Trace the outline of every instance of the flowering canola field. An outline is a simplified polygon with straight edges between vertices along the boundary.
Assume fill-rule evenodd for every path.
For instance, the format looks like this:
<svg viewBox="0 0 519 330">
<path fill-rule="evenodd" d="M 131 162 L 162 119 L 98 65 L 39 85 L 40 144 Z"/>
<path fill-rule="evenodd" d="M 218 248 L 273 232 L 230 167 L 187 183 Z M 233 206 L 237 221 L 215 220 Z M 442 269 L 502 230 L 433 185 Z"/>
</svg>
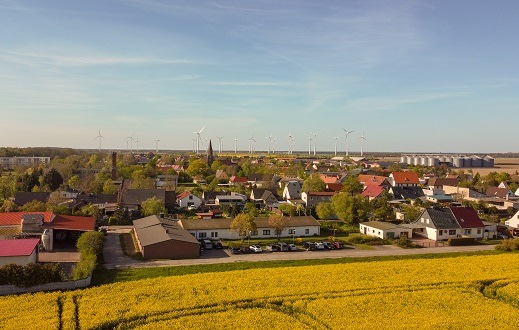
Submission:
<svg viewBox="0 0 519 330">
<path fill-rule="evenodd" d="M 187 275 L 117 283 L 76 291 L 0 297 L 0 329 L 6 329 L 187 329 L 211 327 L 222 329 L 423 329 L 464 329 L 468 328 L 489 329 L 509 329 L 517 327 L 519 311 L 519 254 L 502 254 L 490 256 L 469 256 L 449 258 L 367 262 L 345 264 L 245 270 Z"/>
</svg>

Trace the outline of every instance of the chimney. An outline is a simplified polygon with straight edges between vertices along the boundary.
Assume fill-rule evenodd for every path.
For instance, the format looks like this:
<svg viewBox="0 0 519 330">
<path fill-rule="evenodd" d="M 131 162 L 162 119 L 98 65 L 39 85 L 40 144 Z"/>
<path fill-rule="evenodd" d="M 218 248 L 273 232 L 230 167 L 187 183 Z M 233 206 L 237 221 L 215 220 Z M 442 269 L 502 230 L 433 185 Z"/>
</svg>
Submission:
<svg viewBox="0 0 519 330">
<path fill-rule="evenodd" d="M 112 152 L 112 164 L 111 175 L 111 179 L 115 181 L 117 178 L 117 172 L 116 168 L 117 162 L 117 154 L 116 152 Z"/>
</svg>

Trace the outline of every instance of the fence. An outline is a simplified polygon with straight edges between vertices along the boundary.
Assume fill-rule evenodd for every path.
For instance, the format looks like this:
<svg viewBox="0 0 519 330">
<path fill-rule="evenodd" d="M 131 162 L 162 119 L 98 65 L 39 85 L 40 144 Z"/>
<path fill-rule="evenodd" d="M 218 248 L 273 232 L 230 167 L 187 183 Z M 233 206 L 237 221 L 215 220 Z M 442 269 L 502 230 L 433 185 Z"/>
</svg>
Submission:
<svg viewBox="0 0 519 330">
<path fill-rule="evenodd" d="M 84 279 L 72 281 L 58 282 L 47 283 L 45 284 L 28 287 L 19 287 L 15 285 L 0 285 L 0 296 L 7 295 L 17 294 L 22 293 L 32 293 L 42 291 L 67 290 L 71 290 L 80 288 L 84 288 L 90 286 L 91 282 L 92 274 L 90 276 Z"/>
<path fill-rule="evenodd" d="M 442 247 L 447 246 L 449 245 L 445 242 L 441 241 L 423 241 L 413 240 L 412 242 L 417 245 L 419 245 L 423 247 Z"/>
</svg>

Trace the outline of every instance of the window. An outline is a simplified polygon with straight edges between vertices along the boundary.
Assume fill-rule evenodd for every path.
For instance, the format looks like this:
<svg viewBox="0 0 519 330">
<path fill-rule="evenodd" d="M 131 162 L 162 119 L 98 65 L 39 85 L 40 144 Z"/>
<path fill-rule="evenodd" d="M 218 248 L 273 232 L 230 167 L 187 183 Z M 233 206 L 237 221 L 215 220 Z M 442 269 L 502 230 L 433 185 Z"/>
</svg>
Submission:
<svg viewBox="0 0 519 330">
<path fill-rule="evenodd" d="M 423 218 L 421 218 L 421 222 L 424 223 L 425 221 L 425 219 Z"/>
<path fill-rule="evenodd" d="M 455 235 L 456 234 L 456 230 L 449 230 L 449 235 Z"/>
<path fill-rule="evenodd" d="M 272 231 L 268 230 L 263 230 L 263 235 L 270 235 L 270 232 Z"/>
<path fill-rule="evenodd" d="M 426 224 L 429 224 L 429 219 L 427 217 L 426 222 Z"/>
<path fill-rule="evenodd" d="M 193 198 L 193 196 L 191 195 L 189 195 L 189 200 L 192 200 Z"/>
<path fill-rule="evenodd" d="M 256 230 L 254 231 L 253 231 L 251 236 L 258 236 L 258 231 Z"/>
<path fill-rule="evenodd" d="M 218 232 L 211 232 L 211 237 L 216 238 L 218 237 Z"/>
<path fill-rule="evenodd" d="M 439 236 L 442 236 L 443 234 L 443 230 L 439 230 Z"/>
<path fill-rule="evenodd" d="M 464 232 L 465 235 L 470 235 L 471 233 L 471 229 L 465 229 Z"/>
<path fill-rule="evenodd" d="M 477 230 L 477 234 L 481 234 L 481 228 L 478 228 Z"/>
<path fill-rule="evenodd" d="M 295 229 L 289 229 L 288 233 L 290 234 L 288 235 L 295 235 L 296 231 Z"/>
<path fill-rule="evenodd" d="M 310 230 L 309 229 L 305 229 L 305 234 L 310 234 Z"/>
<path fill-rule="evenodd" d="M 199 237 L 200 238 L 206 238 L 207 237 L 205 232 L 200 232 L 198 233 Z"/>
</svg>

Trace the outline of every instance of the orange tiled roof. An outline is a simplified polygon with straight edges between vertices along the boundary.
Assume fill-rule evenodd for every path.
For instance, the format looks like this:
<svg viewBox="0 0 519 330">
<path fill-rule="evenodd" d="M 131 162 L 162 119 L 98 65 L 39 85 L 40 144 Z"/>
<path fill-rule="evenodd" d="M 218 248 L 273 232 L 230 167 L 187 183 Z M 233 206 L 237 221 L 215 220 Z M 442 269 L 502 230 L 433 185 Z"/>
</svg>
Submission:
<svg viewBox="0 0 519 330">
<path fill-rule="evenodd" d="M 44 219 L 44 223 L 48 223 L 52 221 L 54 214 L 51 212 L 9 212 L 5 213 L 0 213 L 0 226 L 20 226 L 22 217 L 25 214 L 39 214 L 43 215 Z"/>
<path fill-rule="evenodd" d="M 420 184 L 420 182 L 418 176 L 415 172 L 409 171 L 405 171 L 407 172 L 393 172 L 392 175 L 394 180 L 396 184 Z"/>
</svg>

